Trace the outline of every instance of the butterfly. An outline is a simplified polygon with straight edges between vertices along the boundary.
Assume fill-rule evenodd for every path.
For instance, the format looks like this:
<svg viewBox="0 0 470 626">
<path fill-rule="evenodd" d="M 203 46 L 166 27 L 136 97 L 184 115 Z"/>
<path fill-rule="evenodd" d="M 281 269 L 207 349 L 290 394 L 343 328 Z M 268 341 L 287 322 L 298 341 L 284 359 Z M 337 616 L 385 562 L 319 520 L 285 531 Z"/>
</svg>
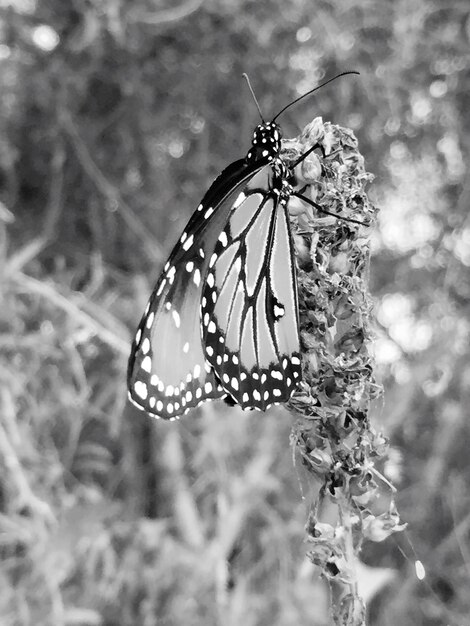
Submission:
<svg viewBox="0 0 470 626">
<path fill-rule="evenodd" d="M 207 400 L 223 397 L 245 409 L 265 410 L 290 398 L 302 378 L 299 333 L 296 267 L 288 213 L 288 202 L 295 190 L 291 183 L 294 169 L 316 146 L 290 166 L 281 158 L 282 129 L 275 121 L 288 107 L 335 79 L 331 79 L 288 104 L 269 122 L 262 121 L 254 131 L 251 147 L 246 156 L 225 168 L 206 193 L 173 249 L 154 288 L 134 338 L 128 365 L 128 391 L 131 402 L 152 416 L 173 420 Z"/>
</svg>

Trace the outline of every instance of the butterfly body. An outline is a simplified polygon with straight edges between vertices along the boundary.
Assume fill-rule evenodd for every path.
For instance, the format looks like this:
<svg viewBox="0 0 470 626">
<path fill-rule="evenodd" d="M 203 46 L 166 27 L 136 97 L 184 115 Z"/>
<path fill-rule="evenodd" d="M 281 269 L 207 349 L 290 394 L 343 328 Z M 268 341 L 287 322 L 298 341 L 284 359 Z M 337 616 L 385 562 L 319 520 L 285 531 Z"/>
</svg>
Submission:
<svg viewBox="0 0 470 626">
<path fill-rule="evenodd" d="M 129 397 L 134 404 L 154 416 L 173 419 L 206 400 L 228 395 L 245 409 L 252 408 L 264 410 L 273 404 L 287 401 L 301 378 L 299 346 L 296 274 L 287 207 L 293 189 L 289 182 L 292 172 L 280 156 L 282 133 L 277 123 L 262 123 L 255 130 L 251 147 L 246 157 L 228 166 L 210 187 L 176 244 L 153 291 L 133 342 L 128 371 Z"/>
</svg>

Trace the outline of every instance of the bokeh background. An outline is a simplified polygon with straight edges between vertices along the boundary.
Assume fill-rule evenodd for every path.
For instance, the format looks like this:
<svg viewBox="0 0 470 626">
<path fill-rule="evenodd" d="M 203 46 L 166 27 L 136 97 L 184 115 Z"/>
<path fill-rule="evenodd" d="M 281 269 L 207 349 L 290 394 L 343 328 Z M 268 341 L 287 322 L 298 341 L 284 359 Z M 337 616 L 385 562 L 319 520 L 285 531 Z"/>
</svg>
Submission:
<svg viewBox="0 0 470 626">
<path fill-rule="evenodd" d="M 316 83 L 348 69 L 360 70 L 362 76 L 343 78 L 292 109 L 281 119 L 286 136 L 293 136 L 316 116 L 354 129 L 368 168 L 377 177 L 370 191 L 382 214 L 373 236 L 370 278 L 377 320 L 377 375 L 386 389 L 371 418 L 392 442 L 386 473 L 398 488 L 397 501 L 408 534 L 363 547 L 359 577 L 372 626 L 465 626 L 470 624 L 470 315 L 470 183 L 467 167 L 470 144 L 470 20 L 467 0 L 397 0 L 393 1 L 271 0 L 0 0 L 0 626 L 321 626 L 329 624 L 328 591 L 305 556 L 304 526 L 310 503 L 288 443 L 292 417 L 280 410 L 254 415 L 213 403 L 177 423 L 160 423 L 145 417 L 126 402 L 125 371 L 131 338 L 166 255 L 209 184 L 223 166 L 245 154 L 259 116 L 240 74 L 248 71 L 266 118 Z M 427 575 L 421 583 L 413 570 L 416 557 L 423 561 Z"/>
</svg>

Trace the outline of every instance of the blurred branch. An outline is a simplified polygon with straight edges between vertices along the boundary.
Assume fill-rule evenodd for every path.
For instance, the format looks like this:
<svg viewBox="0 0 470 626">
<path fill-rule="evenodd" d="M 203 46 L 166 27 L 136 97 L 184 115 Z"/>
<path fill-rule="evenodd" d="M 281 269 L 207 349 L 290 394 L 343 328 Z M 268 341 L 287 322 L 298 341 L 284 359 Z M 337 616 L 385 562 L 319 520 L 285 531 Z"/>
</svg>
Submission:
<svg viewBox="0 0 470 626">
<path fill-rule="evenodd" d="M 58 137 L 57 141 L 54 148 L 51 161 L 51 177 L 49 189 L 49 195 L 43 229 L 43 236 L 45 240 L 49 240 L 53 238 L 54 231 L 59 218 L 62 207 L 62 196 L 64 177 L 65 150 L 62 137 Z"/>
<path fill-rule="evenodd" d="M 20 271 L 42 251 L 48 242 L 44 236 L 35 238 L 26 244 L 16 252 L 12 253 L 9 258 L 5 262 L 3 273 L 6 278 Z"/>
<path fill-rule="evenodd" d="M 107 179 L 93 159 L 85 143 L 82 139 L 70 115 L 66 111 L 62 110 L 60 117 L 61 123 L 72 143 L 79 161 L 86 172 L 97 188 L 106 199 L 109 202 L 119 208 L 120 213 L 127 225 L 137 237 L 141 240 L 149 258 L 155 262 L 160 262 L 164 259 L 160 245 L 149 233 L 149 229 L 138 219 L 133 210 L 123 198 L 118 188 L 107 180 Z"/>
<path fill-rule="evenodd" d="M 143 23 L 157 26 L 185 19 L 198 10 L 205 0 L 188 0 L 187 2 L 173 8 L 154 12 L 146 12 L 138 10 L 131 11 L 128 16 L 131 21 Z"/>
<path fill-rule="evenodd" d="M 10 489 L 16 491 L 16 498 L 15 507 L 17 511 L 25 508 L 34 515 L 38 516 L 48 523 L 55 522 L 55 517 L 49 504 L 35 495 L 29 483 L 20 460 L 15 449 L 11 443 L 2 421 L 0 419 L 0 459 L 7 473 L 10 483 Z"/>
<path fill-rule="evenodd" d="M 418 492 L 417 499 L 415 503 L 416 519 L 425 520 L 428 511 L 432 509 L 436 496 L 441 493 L 445 474 L 450 464 L 450 457 L 455 449 L 455 443 L 459 441 L 460 437 L 465 436 L 467 416 L 460 408 L 457 402 L 453 403 L 449 402 L 438 416 L 437 427 L 434 431 L 434 436 L 427 460 L 424 464 L 421 474 L 421 487 Z"/>
<path fill-rule="evenodd" d="M 466 533 L 463 529 L 467 526 L 470 517 L 470 513 L 467 513 L 463 520 L 458 521 L 456 511 L 460 498 L 460 494 L 456 494 L 454 489 L 447 497 L 448 506 L 452 516 L 453 522 L 453 530 L 455 538 L 455 541 L 459 548 L 462 557 L 462 561 L 466 571 L 468 580 L 470 583 L 470 551 L 467 540 Z"/>
<path fill-rule="evenodd" d="M 168 478 L 171 482 L 171 489 L 175 522 L 182 538 L 191 547 L 196 549 L 203 547 L 205 539 L 203 523 L 192 494 L 184 470 L 184 456 L 179 429 L 172 429 L 167 433 L 164 444 L 161 449 L 163 456 L 162 461 L 168 474 Z"/>
<path fill-rule="evenodd" d="M 0 221 L 10 224 L 13 223 L 15 218 L 12 212 L 6 207 L 4 203 L 0 201 Z"/>
<path fill-rule="evenodd" d="M 45 298 L 50 302 L 68 314 L 76 323 L 85 327 L 89 333 L 97 336 L 102 342 L 107 344 L 117 352 L 121 356 L 128 356 L 129 348 L 129 340 L 127 336 L 127 330 L 107 312 L 107 317 L 112 320 L 114 325 L 122 328 L 122 336 L 115 334 L 83 310 L 75 301 L 78 297 L 70 293 L 68 299 L 56 290 L 53 286 L 19 272 L 12 275 L 11 279 L 27 292 L 35 293 Z"/>
</svg>

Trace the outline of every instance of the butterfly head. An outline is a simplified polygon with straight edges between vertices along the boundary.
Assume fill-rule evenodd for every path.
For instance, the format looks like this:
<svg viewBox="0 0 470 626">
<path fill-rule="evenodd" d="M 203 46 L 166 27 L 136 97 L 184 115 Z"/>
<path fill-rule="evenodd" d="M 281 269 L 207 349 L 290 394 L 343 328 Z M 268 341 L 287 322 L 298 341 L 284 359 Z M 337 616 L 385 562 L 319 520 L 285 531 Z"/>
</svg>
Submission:
<svg viewBox="0 0 470 626">
<path fill-rule="evenodd" d="M 246 161 L 250 163 L 261 160 L 271 161 L 276 158 L 279 154 L 281 147 L 282 132 L 280 126 L 274 122 L 264 122 L 257 126 L 253 135 L 252 146 L 247 155 Z"/>
</svg>

